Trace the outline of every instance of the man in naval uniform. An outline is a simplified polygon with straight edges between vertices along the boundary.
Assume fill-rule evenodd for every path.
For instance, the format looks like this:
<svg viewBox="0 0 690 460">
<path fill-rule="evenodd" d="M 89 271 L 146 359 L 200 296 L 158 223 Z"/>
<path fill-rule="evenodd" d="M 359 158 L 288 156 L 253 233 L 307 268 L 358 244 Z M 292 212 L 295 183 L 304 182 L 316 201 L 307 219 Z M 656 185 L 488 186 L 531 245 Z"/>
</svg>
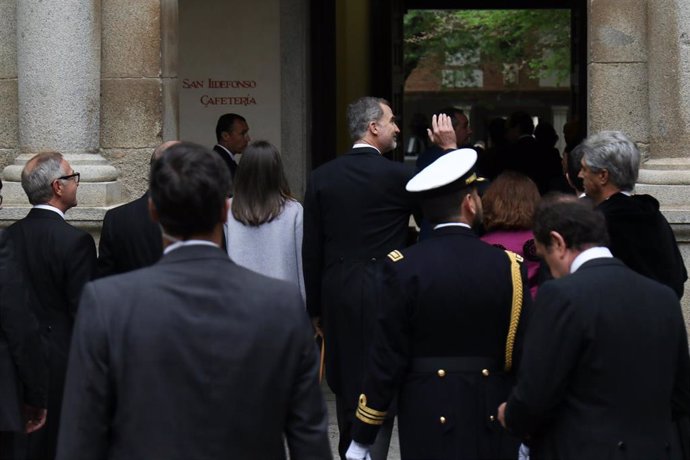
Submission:
<svg viewBox="0 0 690 460">
<path fill-rule="evenodd" d="M 347 459 L 365 459 L 394 396 L 398 392 L 398 417 L 401 454 L 403 459 L 507 459 L 516 457 L 519 443 L 501 427 L 496 417 L 497 402 L 509 392 L 517 364 L 524 316 L 529 300 L 525 274 L 519 257 L 481 242 L 472 228 L 481 223 L 482 209 L 474 166 L 478 155 L 471 149 L 460 149 L 442 156 L 407 183 L 407 190 L 420 195 L 424 214 L 434 225 L 430 238 L 407 249 L 390 252 L 384 264 L 380 300 L 382 305 L 366 370 L 362 393 L 359 397 L 352 442 L 347 453 Z"/>
</svg>

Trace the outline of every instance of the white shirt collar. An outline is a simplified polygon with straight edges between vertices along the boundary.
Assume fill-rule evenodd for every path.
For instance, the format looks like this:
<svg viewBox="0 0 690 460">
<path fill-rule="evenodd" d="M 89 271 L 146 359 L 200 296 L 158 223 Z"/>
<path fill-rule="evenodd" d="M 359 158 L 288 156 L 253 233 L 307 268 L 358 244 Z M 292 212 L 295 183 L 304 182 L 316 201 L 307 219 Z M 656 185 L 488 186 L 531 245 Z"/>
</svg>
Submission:
<svg viewBox="0 0 690 460">
<path fill-rule="evenodd" d="M 220 144 L 215 144 L 227 153 L 233 161 L 235 161 L 235 157 L 233 153 L 229 150 Z"/>
<path fill-rule="evenodd" d="M 470 229 L 471 229 L 471 226 L 467 224 L 458 222 L 451 222 L 449 223 L 444 223 L 434 226 L 433 230 L 435 230 L 441 228 L 455 226 L 464 227 Z"/>
<path fill-rule="evenodd" d="M 39 205 L 34 205 L 33 208 L 40 209 L 49 210 L 54 212 L 58 214 L 64 219 L 65 219 L 65 214 L 59 209 L 51 205 L 43 204 L 37 204 Z"/>
<path fill-rule="evenodd" d="M 380 150 L 372 145 L 364 143 L 355 143 L 352 148 L 354 149 L 357 148 L 372 148 L 376 150 L 379 154 L 381 154 Z"/>
<path fill-rule="evenodd" d="M 211 241 L 203 240 L 197 240 L 191 239 L 193 240 L 178 241 L 166 247 L 162 253 L 167 254 L 170 252 L 185 246 L 189 246 L 200 245 L 210 246 L 218 248 L 219 246 Z"/>
<path fill-rule="evenodd" d="M 571 274 L 578 270 L 583 264 L 591 260 L 599 258 L 612 258 L 613 256 L 609 249 L 605 247 L 593 247 L 582 252 L 575 258 L 571 264 L 570 271 Z"/>
</svg>

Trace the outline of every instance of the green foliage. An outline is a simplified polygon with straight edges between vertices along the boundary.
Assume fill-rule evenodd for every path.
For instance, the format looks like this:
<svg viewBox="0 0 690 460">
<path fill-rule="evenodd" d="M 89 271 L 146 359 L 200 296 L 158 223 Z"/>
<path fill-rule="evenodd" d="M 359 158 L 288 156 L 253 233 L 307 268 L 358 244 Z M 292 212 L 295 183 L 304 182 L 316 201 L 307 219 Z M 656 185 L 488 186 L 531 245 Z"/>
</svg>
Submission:
<svg viewBox="0 0 690 460">
<path fill-rule="evenodd" d="M 470 56 L 479 54 L 483 63 L 506 64 L 515 64 L 521 69 L 525 66 L 533 78 L 553 76 L 560 83 L 568 80 L 570 72 L 570 13 L 566 10 L 411 10 L 404 18 L 405 41 L 404 56 L 406 77 L 416 67 L 421 58 L 434 56 L 442 59 L 455 55 Z M 476 63 L 466 62 L 465 67 L 477 68 Z"/>
</svg>

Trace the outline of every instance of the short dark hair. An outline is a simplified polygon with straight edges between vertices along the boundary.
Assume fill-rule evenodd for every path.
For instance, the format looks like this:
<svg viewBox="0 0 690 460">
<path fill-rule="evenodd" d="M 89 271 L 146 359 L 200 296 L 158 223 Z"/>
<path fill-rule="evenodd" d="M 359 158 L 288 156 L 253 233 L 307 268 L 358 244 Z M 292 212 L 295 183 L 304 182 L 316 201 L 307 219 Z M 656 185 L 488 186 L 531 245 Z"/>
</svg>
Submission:
<svg viewBox="0 0 690 460">
<path fill-rule="evenodd" d="M 551 246 L 550 232 L 555 231 L 563 237 L 567 248 L 571 249 L 580 250 L 588 246 L 607 246 L 609 241 L 604 214 L 594 209 L 591 203 L 585 200 L 579 200 L 570 195 L 554 194 L 542 200 L 536 211 L 533 231 L 536 241 L 547 247 Z"/>
<path fill-rule="evenodd" d="M 507 171 L 500 174 L 488 187 L 482 196 L 482 202 L 484 213 L 484 222 L 486 231 L 499 230 L 522 230 L 531 228 L 535 211 L 540 199 L 540 195 L 537 187 L 533 181 L 525 175 L 514 171 Z"/>
<path fill-rule="evenodd" d="M 233 182 L 234 194 L 231 206 L 233 217 L 245 225 L 257 226 L 275 219 L 281 212 L 286 201 L 292 198 L 284 170 L 280 154 L 275 146 L 265 141 L 255 141 L 246 148 L 239 165 Z"/>
<path fill-rule="evenodd" d="M 507 122 L 507 126 L 509 129 L 517 126 L 521 134 L 532 135 L 534 132 L 534 123 L 531 116 L 527 113 L 522 111 L 518 111 L 511 114 Z"/>
<path fill-rule="evenodd" d="M 431 193 L 421 194 L 422 206 L 422 211 L 425 218 L 433 225 L 449 222 L 456 222 L 461 215 L 461 203 L 465 196 L 477 188 L 473 185 L 442 194 L 435 194 Z"/>
<path fill-rule="evenodd" d="M 163 156 L 152 164 L 150 176 L 150 195 L 157 211 L 160 223 L 166 232 L 173 236 L 185 239 L 193 235 L 210 232 L 221 220 L 222 210 L 230 190 L 231 179 L 228 169 L 223 163 L 220 157 L 201 145 L 188 142 L 181 142 L 165 150 Z"/>
<path fill-rule="evenodd" d="M 231 132 L 233 128 L 234 123 L 238 120 L 246 123 L 246 119 L 240 115 L 233 113 L 228 113 L 220 116 L 217 122 L 216 129 L 216 138 L 217 142 L 221 141 L 222 132 Z"/>
</svg>

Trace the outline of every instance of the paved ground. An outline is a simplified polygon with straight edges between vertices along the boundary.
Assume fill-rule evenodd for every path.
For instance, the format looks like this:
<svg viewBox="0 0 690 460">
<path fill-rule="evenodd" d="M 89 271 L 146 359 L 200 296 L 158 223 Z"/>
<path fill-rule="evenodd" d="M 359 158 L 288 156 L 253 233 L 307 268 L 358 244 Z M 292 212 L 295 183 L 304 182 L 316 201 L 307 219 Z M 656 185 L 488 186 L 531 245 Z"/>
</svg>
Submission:
<svg viewBox="0 0 690 460">
<path fill-rule="evenodd" d="M 334 459 L 339 459 L 337 450 L 338 436 L 338 430 L 336 416 L 335 397 L 324 381 L 322 388 L 327 406 L 329 418 L 329 439 L 330 441 Z M 400 460 L 397 425 L 397 420 L 393 432 L 388 456 L 388 460 Z"/>
</svg>

